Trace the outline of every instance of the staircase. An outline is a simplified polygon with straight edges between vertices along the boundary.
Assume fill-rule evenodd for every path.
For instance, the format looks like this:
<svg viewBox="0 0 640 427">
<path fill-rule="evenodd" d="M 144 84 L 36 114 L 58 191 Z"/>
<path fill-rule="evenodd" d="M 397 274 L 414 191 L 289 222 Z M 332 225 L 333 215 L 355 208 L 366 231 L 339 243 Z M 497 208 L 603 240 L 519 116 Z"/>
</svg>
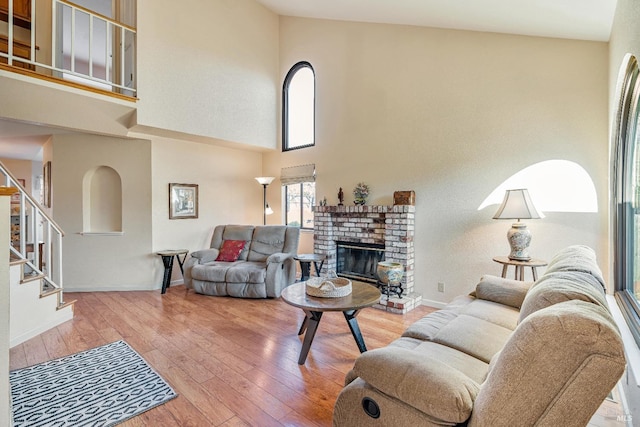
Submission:
<svg viewBox="0 0 640 427">
<path fill-rule="evenodd" d="M 11 206 L 11 239 L 9 243 L 10 261 L 10 347 L 15 346 L 64 322 L 73 318 L 73 301 L 65 302 L 63 297 L 62 274 L 62 243 L 63 231 L 47 213 L 43 207 L 32 197 L 0 161 L 0 180 L 4 175 L 6 187 L 15 187 L 19 189 L 12 199 Z"/>
</svg>

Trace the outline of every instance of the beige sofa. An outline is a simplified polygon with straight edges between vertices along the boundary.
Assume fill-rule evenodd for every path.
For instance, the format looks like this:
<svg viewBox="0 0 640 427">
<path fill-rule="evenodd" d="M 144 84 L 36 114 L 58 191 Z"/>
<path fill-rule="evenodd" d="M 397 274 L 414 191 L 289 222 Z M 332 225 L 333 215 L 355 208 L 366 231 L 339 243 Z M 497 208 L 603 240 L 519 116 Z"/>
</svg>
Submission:
<svg viewBox="0 0 640 427">
<path fill-rule="evenodd" d="M 220 225 L 215 227 L 209 249 L 193 252 L 184 264 L 184 281 L 187 288 L 206 295 L 251 298 L 279 297 L 283 289 L 295 281 L 296 267 L 294 258 L 297 253 L 299 238 L 299 228 L 287 226 Z M 246 242 L 236 261 L 230 262 L 216 260 L 225 241 L 242 241 Z"/>
<path fill-rule="evenodd" d="M 359 356 L 335 404 L 334 426 L 446 426 L 462 424 L 470 426 L 585 426 L 626 369 L 621 338 L 606 303 L 604 281 L 592 250 L 584 246 L 571 246 L 559 252 L 550 263 L 544 275 L 533 284 L 484 275 L 472 295 L 458 297 L 443 309 L 430 314 L 410 326 L 401 337 L 386 347 L 369 351 Z"/>
</svg>

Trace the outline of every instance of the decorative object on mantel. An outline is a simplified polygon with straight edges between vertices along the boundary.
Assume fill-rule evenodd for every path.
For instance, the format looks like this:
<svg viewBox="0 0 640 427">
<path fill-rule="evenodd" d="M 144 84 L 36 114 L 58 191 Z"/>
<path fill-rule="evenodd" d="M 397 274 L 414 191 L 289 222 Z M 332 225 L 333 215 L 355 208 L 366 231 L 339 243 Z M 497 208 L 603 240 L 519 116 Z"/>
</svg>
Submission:
<svg viewBox="0 0 640 427">
<path fill-rule="evenodd" d="M 198 218 L 198 184 L 187 184 L 169 183 L 169 219 L 183 219 Z"/>
<path fill-rule="evenodd" d="M 519 221 L 522 219 L 538 219 L 542 217 L 533 204 L 527 189 L 514 189 L 506 191 L 505 197 L 501 205 L 492 219 L 517 219 L 517 222 L 512 224 L 512 228 L 508 232 L 507 236 L 511 249 L 508 259 L 522 261 L 529 261 L 531 258 L 528 253 L 527 249 L 531 240 L 531 233 L 527 228 L 526 224 Z"/>
<path fill-rule="evenodd" d="M 323 199 L 323 200 L 320 201 L 319 205 L 322 206 L 327 206 L 327 200 L 325 196 Z"/>
<path fill-rule="evenodd" d="M 351 294 L 352 290 L 352 281 L 346 278 L 338 277 L 334 271 L 330 271 L 327 277 L 314 277 L 306 281 L 305 290 L 308 295 L 316 297 L 327 298 L 339 298 Z"/>
<path fill-rule="evenodd" d="M 415 192 L 412 190 L 408 191 L 394 191 L 394 205 L 415 205 Z"/>
<path fill-rule="evenodd" d="M 354 199 L 354 204 L 359 205 L 364 205 L 366 204 L 366 200 L 369 194 L 369 187 L 365 183 L 361 182 L 356 185 L 356 186 L 353 191 L 354 196 L 355 200 Z"/>
<path fill-rule="evenodd" d="M 343 206 L 344 196 L 344 194 L 341 186 L 339 189 L 338 195 L 338 199 L 339 201 L 338 206 Z"/>
</svg>

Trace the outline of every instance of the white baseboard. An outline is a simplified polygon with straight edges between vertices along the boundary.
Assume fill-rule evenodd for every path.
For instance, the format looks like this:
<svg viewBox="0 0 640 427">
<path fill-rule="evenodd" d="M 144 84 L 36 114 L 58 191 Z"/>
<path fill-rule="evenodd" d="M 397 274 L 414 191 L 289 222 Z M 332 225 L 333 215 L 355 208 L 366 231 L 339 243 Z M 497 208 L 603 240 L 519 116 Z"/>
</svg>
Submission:
<svg viewBox="0 0 640 427">
<path fill-rule="evenodd" d="M 423 298 L 421 301 L 421 305 L 440 309 L 444 308 L 447 304 L 442 302 L 432 300 L 428 300 Z"/>
<path fill-rule="evenodd" d="M 64 286 L 64 292 L 101 292 L 124 291 L 150 291 L 161 290 L 162 286 L 161 284 L 153 284 L 149 285 L 127 285 L 119 286 L 115 285 L 97 288 L 93 287 L 74 287 Z M 170 283 L 170 286 L 179 285 L 183 285 L 183 280 L 175 280 Z"/>
</svg>

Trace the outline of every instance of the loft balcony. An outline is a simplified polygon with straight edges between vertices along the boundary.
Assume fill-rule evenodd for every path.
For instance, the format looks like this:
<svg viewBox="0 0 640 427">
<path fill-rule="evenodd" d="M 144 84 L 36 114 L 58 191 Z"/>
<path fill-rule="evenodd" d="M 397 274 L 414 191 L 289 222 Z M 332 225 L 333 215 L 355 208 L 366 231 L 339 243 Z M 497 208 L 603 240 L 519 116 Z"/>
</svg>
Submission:
<svg viewBox="0 0 640 427">
<path fill-rule="evenodd" d="M 131 100 L 137 97 L 136 78 L 136 0 L 78 0 L 74 3 L 66 0 L 0 0 L 0 69 L 48 80 L 53 80 L 66 85 Z"/>
</svg>

